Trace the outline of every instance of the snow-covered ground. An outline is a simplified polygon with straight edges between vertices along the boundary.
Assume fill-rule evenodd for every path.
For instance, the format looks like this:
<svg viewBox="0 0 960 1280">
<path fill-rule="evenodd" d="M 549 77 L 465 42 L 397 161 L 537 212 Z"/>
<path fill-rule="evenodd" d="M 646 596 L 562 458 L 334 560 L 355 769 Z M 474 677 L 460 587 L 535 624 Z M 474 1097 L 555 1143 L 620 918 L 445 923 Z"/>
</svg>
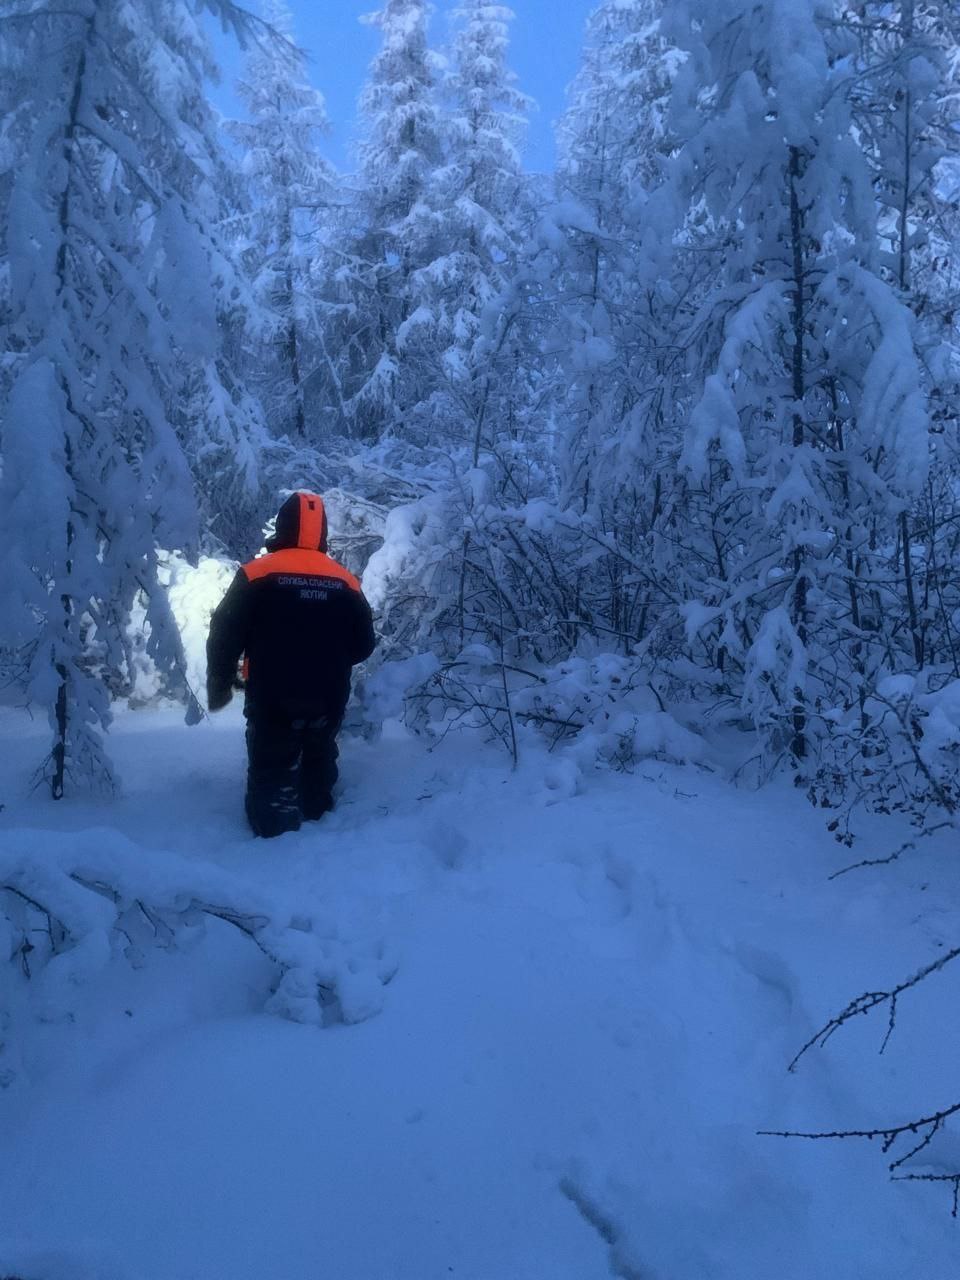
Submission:
<svg viewBox="0 0 960 1280">
<path fill-rule="evenodd" d="M 814 1029 L 852 996 L 900 979 L 938 952 L 958 914 L 930 859 L 828 882 L 827 874 L 846 859 L 802 797 L 784 785 L 758 793 L 737 790 L 715 773 L 648 762 L 631 775 L 593 774 L 576 791 L 562 763 L 529 751 L 517 772 L 474 738 L 450 736 L 434 752 L 396 727 L 375 742 L 345 739 L 342 804 L 322 823 L 268 844 L 251 839 L 242 821 L 243 726 L 234 709 L 191 730 L 166 711 L 123 713 L 110 739 L 125 790 L 113 803 L 53 802 L 26 789 L 46 728 L 9 709 L 0 720 L 0 857 L 31 851 L 111 859 L 137 876 L 225 876 L 256 899 L 284 901 L 325 924 L 344 980 L 345 1012 L 363 1021 L 302 1025 L 265 1013 L 273 969 L 246 937 L 215 921 L 177 950 L 146 949 L 137 968 L 118 956 L 77 989 L 72 1011 L 7 1026 L 10 1083 L 0 1094 L 0 1274 L 42 1280 L 591 1280 L 614 1274 L 634 1280 L 928 1280 L 958 1273 L 960 1238 L 944 1189 L 888 1182 L 877 1144 L 816 1143 L 756 1137 L 757 1129 L 858 1127 L 894 1122 L 952 1102 L 958 1037 L 941 1026 L 958 993 L 947 974 L 903 1004 L 897 1033 L 880 1059 L 884 1014 L 858 1021 L 789 1075 L 785 1066 Z M 10 965 L 0 975 L 16 1006 L 24 984 Z"/>
</svg>

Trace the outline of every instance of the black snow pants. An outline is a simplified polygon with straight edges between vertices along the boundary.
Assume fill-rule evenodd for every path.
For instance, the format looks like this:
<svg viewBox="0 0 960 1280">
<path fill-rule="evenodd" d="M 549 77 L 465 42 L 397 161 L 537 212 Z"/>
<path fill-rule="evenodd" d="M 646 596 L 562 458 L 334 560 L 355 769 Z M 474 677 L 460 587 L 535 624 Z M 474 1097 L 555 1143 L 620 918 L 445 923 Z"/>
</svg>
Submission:
<svg viewBox="0 0 960 1280">
<path fill-rule="evenodd" d="M 333 789 L 338 777 L 336 736 L 341 723 L 325 717 L 312 720 L 292 720 L 259 713 L 248 715 L 246 736 L 248 755 L 246 814 L 255 836 L 272 837 L 299 829 L 302 820 L 317 820 L 333 807 Z"/>
</svg>

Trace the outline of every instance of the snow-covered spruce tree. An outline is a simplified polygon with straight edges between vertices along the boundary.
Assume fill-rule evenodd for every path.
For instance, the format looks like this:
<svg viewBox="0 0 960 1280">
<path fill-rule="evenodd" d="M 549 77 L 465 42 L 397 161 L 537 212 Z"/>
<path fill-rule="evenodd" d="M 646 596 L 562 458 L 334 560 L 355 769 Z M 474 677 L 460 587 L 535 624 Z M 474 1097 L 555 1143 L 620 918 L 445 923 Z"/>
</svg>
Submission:
<svg viewBox="0 0 960 1280">
<path fill-rule="evenodd" d="M 341 354 L 343 399 L 351 415 L 354 434 L 365 440 L 375 440 L 403 425 L 411 395 L 416 401 L 415 372 L 398 356 L 398 333 L 418 308 L 416 273 L 434 259 L 436 177 L 444 157 L 444 121 L 438 98 L 438 79 L 443 62 L 428 46 L 428 22 L 432 7 L 426 0 L 390 0 L 367 20 L 382 31 L 382 46 L 373 61 L 360 101 L 362 127 L 356 200 L 350 215 L 357 232 L 346 246 L 347 257 L 339 277 L 342 301 L 349 297 L 352 316 Z"/>
<path fill-rule="evenodd" d="M 110 721 L 107 680 L 125 671 L 128 654 L 127 618 L 138 592 L 145 597 L 151 651 L 171 690 L 187 698 L 179 639 L 157 579 L 157 547 L 186 548 L 195 540 L 195 497 L 182 443 L 164 408 L 185 361 L 210 362 L 216 359 L 216 318 L 210 267 L 215 254 L 209 220 L 217 207 L 202 78 L 210 65 L 199 17 L 205 7 L 236 27 L 246 19 L 228 0 L 207 4 L 160 0 L 135 7 L 117 0 L 82 0 L 74 6 L 8 2 L 0 17 L 0 39 L 15 43 L 23 74 L 17 121 L 3 123 L 16 148 L 4 214 L 4 269 L 10 280 L 4 344 L 12 354 L 13 380 L 2 407 L 3 476 L 0 497 L 4 639 L 25 654 L 27 696 L 50 710 L 53 738 L 48 768 L 53 795 L 62 796 L 67 776 L 109 777 L 98 731 Z"/>
<path fill-rule="evenodd" d="M 658 185 L 662 178 L 662 158 L 669 153 L 668 114 L 671 89 L 678 58 L 661 31 L 662 0 L 604 0 L 588 17 L 581 65 L 569 91 L 569 106 L 557 126 L 560 151 L 558 178 L 559 188 L 581 198 L 587 192 L 595 203 L 604 197 L 605 220 L 632 221 L 629 200 Z"/>
<path fill-rule="evenodd" d="M 626 542 L 639 538 L 638 506 L 654 492 L 650 473 L 641 474 L 635 448 L 646 427 L 648 405 L 642 404 L 640 352 L 660 341 L 637 266 L 644 176 L 656 172 L 654 155 L 661 143 L 669 54 L 658 34 L 651 0 L 631 4 L 603 5 L 591 21 L 587 56 L 562 133 L 564 175 L 559 198 L 538 212 L 531 194 L 522 220 L 508 203 L 521 188 L 510 135 L 522 104 L 502 77 L 507 44 L 506 15 L 500 7 L 481 3 L 460 7 L 451 82 L 456 98 L 447 177 L 454 187 L 439 216 L 458 252 L 441 256 L 422 275 L 429 286 L 416 323 L 425 335 L 442 335 L 444 318 L 454 342 L 436 342 L 445 364 L 420 412 L 430 421 L 430 439 L 446 440 L 451 424 L 463 423 L 448 443 L 462 472 L 471 478 L 459 496 L 465 519 L 448 631 L 433 616 L 430 626 L 456 642 L 502 640 L 506 630 L 511 654 L 541 661 L 565 657 L 587 639 L 600 647 L 616 647 L 632 623 L 625 620 L 640 596 L 634 585 L 624 606 L 624 561 L 607 550 L 617 516 Z M 464 212 L 489 230 L 487 250 L 470 225 L 456 226 Z M 542 215 L 534 238 L 524 235 L 530 213 Z M 480 185 L 474 174 L 497 179 Z"/>
<path fill-rule="evenodd" d="M 527 448 L 524 422 L 530 387 L 523 359 L 531 354 L 515 307 L 508 301 L 533 218 L 529 181 L 522 171 L 520 152 L 530 100 L 518 90 L 508 63 L 510 9 L 484 0 L 470 0 L 453 10 L 454 36 L 445 94 L 448 110 L 445 161 L 435 180 L 430 260 L 413 275 L 412 292 L 417 304 L 397 332 L 398 353 L 408 376 L 403 436 L 446 460 L 446 472 L 438 486 L 446 501 L 435 503 L 435 516 L 443 506 L 441 541 L 446 547 L 445 572 L 436 571 L 433 587 L 454 607 L 429 621 L 433 644 L 455 653 L 467 636 L 498 629 L 482 617 L 490 607 L 499 619 L 502 602 L 489 600 L 489 588 L 499 577 L 490 564 L 498 559 L 494 529 L 500 508 L 522 500 L 520 451 Z"/>
<path fill-rule="evenodd" d="M 603 4 L 591 24 L 588 54 L 563 131 L 565 179 L 558 198 L 537 210 L 535 235 L 520 250 L 505 246 L 484 272 L 501 286 L 479 327 L 483 342 L 469 362 L 464 348 L 450 345 L 444 354 L 458 372 L 476 369 L 489 388 L 483 415 L 464 418 L 465 431 L 449 445 L 463 472 L 462 490 L 445 505 L 433 496 L 389 538 L 407 585 L 426 579 L 441 586 L 423 602 L 418 640 L 448 660 L 437 683 L 452 702 L 513 741 L 510 685 L 544 663 L 620 648 L 630 651 L 654 612 L 638 583 L 635 566 L 648 567 L 648 512 L 658 510 L 653 467 L 643 472 L 637 457 L 649 442 L 652 388 L 664 382 L 655 372 L 664 326 L 653 314 L 656 272 L 639 270 L 645 184 L 655 181 L 664 144 L 664 100 L 674 57 L 657 31 L 654 4 Z M 506 49 L 503 17 L 480 4 L 462 8 L 453 82 L 459 93 L 473 82 L 465 70 L 477 59 L 486 95 L 494 64 L 488 48 Z M 517 714 L 566 732 L 567 713 L 555 714 L 540 700 Z M 472 172 L 457 167 L 458 146 L 474 137 L 467 112 L 453 134 L 449 173 Z M 435 393 L 443 412 L 432 423 L 433 439 L 443 440 L 445 423 L 462 417 L 462 406 L 449 406 Z M 450 297 L 465 297 L 461 252 L 441 279 L 450 283 Z M 420 315 L 426 331 L 433 317 L 426 306 Z M 497 228 L 517 224 L 498 212 Z"/>
<path fill-rule="evenodd" d="M 319 405 L 310 401 L 311 376 L 320 359 L 312 275 L 320 252 L 317 243 L 321 213 L 335 200 L 337 176 L 318 148 L 319 138 L 329 125 L 323 96 L 308 84 L 304 55 L 293 43 L 292 19 L 284 0 L 265 0 L 262 15 L 279 38 L 254 44 L 245 77 L 238 87 L 250 119 L 231 124 L 231 132 L 241 150 L 243 170 L 252 188 L 252 206 L 247 222 L 247 248 L 260 305 L 253 322 L 260 327 L 253 333 L 267 352 L 258 386 L 271 432 L 274 436 L 316 434 Z"/>
<path fill-rule="evenodd" d="M 901 578 L 894 572 L 899 519 L 920 492 L 927 474 L 927 425 L 913 318 L 883 277 L 871 171 L 855 135 L 832 5 L 818 0 L 696 0 L 666 5 L 665 31 L 688 56 L 678 74 L 671 124 L 681 145 L 664 198 L 675 202 L 675 225 L 688 225 L 692 210 L 702 211 L 714 243 L 699 245 L 709 260 L 713 283 L 686 332 L 689 376 L 701 388 L 687 424 L 683 464 L 686 477 L 683 588 L 690 653 L 709 671 L 718 696 L 740 699 L 774 757 L 788 750 L 801 772 L 813 772 L 819 739 L 845 724 L 867 728 L 869 696 L 883 678 L 912 659 Z"/>
<path fill-rule="evenodd" d="M 661 596 L 667 566 L 653 573 L 661 551 L 651 539 L 668 503 L 677 448 L 672 399 L 675 360 L 671 334 L 682 258 L 672 253 L 659 271 L 645 247 L 647 198 L 660 183 L 670 147 L 666 116 L 677 55 L 659 30 L 660 0 L 607 0 L 588 19 L 582 65 L 570 90 L 570 103 L 559 125 L 558 203 L 549 213 L 540 270 L 544 277 L 542 299 L 553 305 L 554 323 L 548 346 L 557 353 L 554 365 L 558 388 L 556 451 L 558 501 L 570 543 L 562 558 L 571 564 L 589 561 L 590 567 L 571 578 L 568 616 L 574 641 L 583 632 L 606 636 L 606 642 L 632 652 L 671 597 Z"/>
<path fill-rule="evenodd" d="M 506 416 L 505 406 L 514 390 L 493 367 L 497 355 L 511 344 L 498 327 L 495 303 L 510 285 L 531 220 L 528 185 L 522 170 L 520 152 L 530 100 L 515 87 L 516 78 L 507 65 L 509 8 L 483 0 L 470 0 L 453 11 L 452 17 L 457 26 L 446 88 L 448 101 L 447 142 L 444 167 L 436 176 L 431 260 L 418 270 L 412 282 L 418 308 L 407 317 L 398 336 L 403 358 L 418 365 L 420 402 L 416 414 L 420 438 L 467 449 L 476 466 L 490 425 Z"/>
</svg>

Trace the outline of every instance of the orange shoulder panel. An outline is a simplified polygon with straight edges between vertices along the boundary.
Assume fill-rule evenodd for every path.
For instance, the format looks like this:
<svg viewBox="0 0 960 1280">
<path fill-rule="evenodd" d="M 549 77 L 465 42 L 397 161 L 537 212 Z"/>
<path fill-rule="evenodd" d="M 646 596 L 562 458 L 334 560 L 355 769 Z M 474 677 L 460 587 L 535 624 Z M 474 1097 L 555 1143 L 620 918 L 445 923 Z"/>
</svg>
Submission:
<svg viewBox="0 0 960 1280">
<path fill-rule="evenodd" d="M 325 577 L 343 580 L 352 590 L 360 592 L 360 582 L 342 566 L 322 552 L 300 548 L 285 548 L 254 559 L 243 566 L 242 571 L 249 582 L 275 574 L 284 574 Z"/>
</svg>

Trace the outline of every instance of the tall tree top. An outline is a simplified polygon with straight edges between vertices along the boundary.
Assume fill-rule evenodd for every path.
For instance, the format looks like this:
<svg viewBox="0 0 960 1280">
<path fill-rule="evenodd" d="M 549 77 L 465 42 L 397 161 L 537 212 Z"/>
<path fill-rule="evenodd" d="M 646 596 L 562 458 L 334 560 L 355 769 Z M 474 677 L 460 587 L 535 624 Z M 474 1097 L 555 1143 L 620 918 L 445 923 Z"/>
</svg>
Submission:
<svg viewBox="0 0 960 1280">
<path fill-rule="evenodd" d="M 662 177 L 662 159 L 670 150 L 667 123 L 669 97 L 681 56 L 660 31 L 663 0 L 605 0 L 588 17 L 582 64 L 569 92 L 569 106 L 558 126 L 560 184 L 591 204 L 624 196 L 637 184 L 648 189 Z"/>
<path fill-rule="evenodd" d="M 464 0 L 452 13 L 456 26 L 453 47 L 453 67 L 447 86 L 452 98 L 450 122 L 451 184 L 458 200 L 467 200 L 493 217 L 500 226 L 499 238 L 511 239 L 505 228 L 522 215 L 521 175 L 522 165 L 520 150 L 533 101 L 517 88 L 517 77 L 508 65 L 509 27 L 515 16 L 510 8 L 483 0 Z M 505 243 L 498 248 L 506 253 Z"/>
<path fill-rule="evenodd" d="M 318 151 L 319 138 L 330 127 L 323 95 L 308 83 L 305 53 L 294 44 L 291 14 L 285 0 L 264 0 L 262 12 L 271 30 L 261 35 L 252 49 L 246 77 L 239 82 L 238 91 L 249 112 L 250 121 L 231 124 L 231 132 L 244 147 L 244 169 L 261 188 L 261 198 L 288 208 L 315 206 L 334 179 L 333 170 Z"/>
<path fill-rule="evenodd" d="M 388 0 L 384 7 L 364 19 L 382 31 L 382 47 L 372 61 L 369 77 L 360 97 L 360 108 L 367 125 L 366 136 L 360 150 L 362 167 L 369 173 L 378 172 L 387 176 L 392 167 L 399 168 L 401 181 L 422 173 L 422 166 L 437 161 L 441 151 L 441 124 L 435 94 L 442 61 L 428 46 L 427 29 L 433 6 L 425 0 Z"/>
</svg>

